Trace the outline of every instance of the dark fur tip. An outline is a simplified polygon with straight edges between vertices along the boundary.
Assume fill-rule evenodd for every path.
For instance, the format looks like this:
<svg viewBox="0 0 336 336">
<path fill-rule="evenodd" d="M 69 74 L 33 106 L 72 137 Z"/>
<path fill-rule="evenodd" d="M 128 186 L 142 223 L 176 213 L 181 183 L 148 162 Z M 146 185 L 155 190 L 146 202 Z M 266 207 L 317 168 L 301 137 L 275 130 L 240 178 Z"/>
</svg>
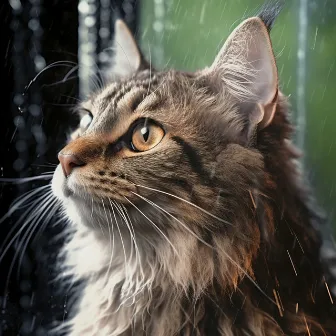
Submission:
<svg viewBox="0 0 336 336">
<path fill-rule="evenodd" d="M 278 15 L 279 15 L 285 4 L 285 0 L 268 0 L 263 6 L 258 16 L 264 23 L 269 31 L 271 31 L 271 30 Z"/>
</svg>

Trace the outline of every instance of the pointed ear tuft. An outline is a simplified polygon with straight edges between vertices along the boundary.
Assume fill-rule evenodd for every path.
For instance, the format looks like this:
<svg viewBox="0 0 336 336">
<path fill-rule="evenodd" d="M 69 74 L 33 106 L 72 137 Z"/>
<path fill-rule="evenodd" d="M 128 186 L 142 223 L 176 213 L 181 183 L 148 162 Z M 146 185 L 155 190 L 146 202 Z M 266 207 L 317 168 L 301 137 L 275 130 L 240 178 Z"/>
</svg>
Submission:
<svg viewBox="0 0 336 336">
<path fill-rule="evenodd" d="M 253 127 L 259 124 L 259 127 L 265 127 L 270 124 L 273 118 L 276 106 L 278 94 L 278 77 L 276 64 L 269 35 L 268 30 L 263 21 L 259 17 L 254 17 L 246 20 L 234 30 L 220 51 L 209 70 L 209 75 L 215 78 L 217 85 L 223 90 L 228 91 L 242 103 L 253 104 L 256 108 L 250 114 L 248 118 Z"/>
<path fill-rule="evenodd" d="M 129 76 L 139 70 L 144 68 L 144 64 L 143 57 L 139 48 L 131 32 L 125 23 L 121 19 L 117 19 L 115 23 L 114 42 L 114 54 L 112 70 L 112 75 L 119 77 L 125 77 Z"/>
<path fill-rule="evenodd" d="M 285 0 L 275 0 L 271 1 L 267 1 L 263 6 L 258 16 L 264 23 L 269 31 L 271 30 L 278 15 L 279 15 L 283 8 L 285 4 Z"/>
</svg>

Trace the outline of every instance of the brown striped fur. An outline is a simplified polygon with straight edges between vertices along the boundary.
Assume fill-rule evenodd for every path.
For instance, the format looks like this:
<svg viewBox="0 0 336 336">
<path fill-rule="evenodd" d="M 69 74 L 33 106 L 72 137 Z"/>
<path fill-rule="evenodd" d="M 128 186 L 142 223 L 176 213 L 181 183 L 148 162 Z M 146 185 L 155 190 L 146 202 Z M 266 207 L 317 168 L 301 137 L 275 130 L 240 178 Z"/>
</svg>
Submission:
<svg viewBox="0 0 336 336">
<path fill-rule="evenodd" d="M 142 66 L 128 76 L 115 80 L 80 106 L 93 114 L 93 121 L 87 129 L 78 129 L 72 141 L 61 151 L 66 154 L 75 154 L 85 163 L 65 179 L 58 166 L 53 182 L 54 193 L 61 199 L 66 214 L 70 221 L 71 238 L 65 251 L 68 262 L 66 270 L 79 279 L 85 279 L 85 285 L 73 318 L 66 326 L 70 336 L 132 336 L 221 336 L 336 335 L 335 313 L 325 283 L 325 273 L 319 255 L 321 240 L 318 229 L 323 221 L 310 206 L 309 191 L 304 188 L 296 162 L 297 154 L 290 142 L 292 127 L 288 120 L 288 101 L 280 92 L 276 95 L 275 114 L 269 114 L 270 122 L 263 128 L 253 128 L 256 98 L 245 99 L 250 89 L 241 90 L 232 82 L 246 75 L 253 79 L 248 67 L 235 77 L 234 68 L 226 68 L 224 85 L 220 86 L 218 76 L 211 72 L 212 68 L 192 74 L 170 70 L 161 72 Z M 159 145 L 146 152 L 133 152 L 127 144 L 130 125 L 139 118 L 153 119 L 164 128 L 166 134 Z M 255 34 L 253 30 L 244 32 L 244 37 Z M 261 24 L 254 20 L 249 26 Z"/>
</svg>

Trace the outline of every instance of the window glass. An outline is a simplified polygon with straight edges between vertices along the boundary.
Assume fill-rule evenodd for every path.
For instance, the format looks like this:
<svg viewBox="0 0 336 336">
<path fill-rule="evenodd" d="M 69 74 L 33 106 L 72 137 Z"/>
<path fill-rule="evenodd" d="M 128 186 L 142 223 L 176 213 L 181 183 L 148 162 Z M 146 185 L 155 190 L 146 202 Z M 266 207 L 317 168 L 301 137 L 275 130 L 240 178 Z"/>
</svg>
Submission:
<svg viewBox="0 0 336 336">
<path fill-rule="evenodd" d="M 336 116 L 335 100 L 336 94 L 336 2 L 332 0 L 298 0 L 286 2 L 286 6 L 277 20 L 272 33 L 273 45 L 277 59 L 281 89 L 286 95 L 290 95 L 292 121 L 297 127 L 295 138 L 297 145 L 306 152 L 303 163 L 306 174 L 314 186 L 319 203 L 327 212 L 333 222 L 336 196 L 335 184 L 336 150 L 335 138 Z M 211 64 L 217 52 L 233 29 L 245 18 L 257 14 L 264 0 L 143 0 L 141 10 L 141 28 L 140 41 L 144 53 L 154 66 L 161 68 L 168 67 L 187 70 L 195 70 Z"/>
</svg>

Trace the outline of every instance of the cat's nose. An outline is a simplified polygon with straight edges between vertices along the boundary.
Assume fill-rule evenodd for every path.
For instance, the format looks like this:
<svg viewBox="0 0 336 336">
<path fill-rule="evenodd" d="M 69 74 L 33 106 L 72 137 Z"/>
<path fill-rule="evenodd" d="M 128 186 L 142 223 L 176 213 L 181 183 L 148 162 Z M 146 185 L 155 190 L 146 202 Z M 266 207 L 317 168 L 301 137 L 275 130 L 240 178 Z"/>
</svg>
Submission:
<svg viewBox="0 0 336 336">
<path fill-rule="evenodd" d="M 60 152 L 58 155 L 58 159 L 59 159 L 64 174 L 66 178 L 67 177 L 70 175 L 74 168 L 85 165 L 85 163 L 79 159 L 76 155 L 72 154 L 64 154 Z"/>
</svg>

